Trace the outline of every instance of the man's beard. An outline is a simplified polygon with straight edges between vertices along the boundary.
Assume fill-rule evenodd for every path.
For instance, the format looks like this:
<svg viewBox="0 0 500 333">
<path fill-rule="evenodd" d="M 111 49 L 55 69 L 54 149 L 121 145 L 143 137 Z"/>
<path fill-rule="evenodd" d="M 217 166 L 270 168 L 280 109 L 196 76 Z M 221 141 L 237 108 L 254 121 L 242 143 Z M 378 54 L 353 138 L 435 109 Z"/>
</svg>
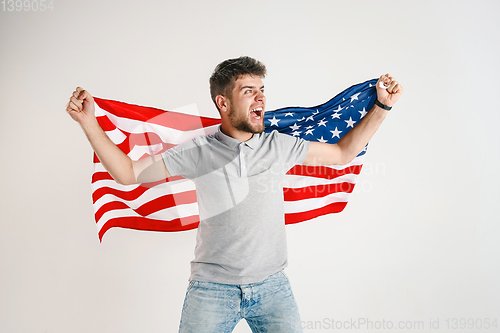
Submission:
<svg viewBox="0 0 500 333">
<path fill-rule="evenodd" d="M 241 117 L 239 118 L 236 117 L 234 110 L 230 110 L 228 116 L 232 126 L 236 129 L 240 131 L 249 133 L 258 134 L 263 132 L 265 128 L 264 123 L 263 111 L 262 114 L 261 119 L 262 121 L 257 128 L 252 127 L 248 118 Z"/>
</svg>

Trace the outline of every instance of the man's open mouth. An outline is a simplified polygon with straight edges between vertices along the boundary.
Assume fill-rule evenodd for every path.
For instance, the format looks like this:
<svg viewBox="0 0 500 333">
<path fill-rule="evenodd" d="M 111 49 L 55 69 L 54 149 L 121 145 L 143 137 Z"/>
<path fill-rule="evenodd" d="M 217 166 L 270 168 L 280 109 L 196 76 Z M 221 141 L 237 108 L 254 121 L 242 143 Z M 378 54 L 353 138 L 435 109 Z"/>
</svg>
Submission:
<svg viewBox="0 0 500 333">
<path fill-rule="evenodd" d="M 253 118 L 258 120 L 261 119 L 263 113 L 263 109 L 261 108 L 257 108 L 252 110 L 251 109 L 250 113 Z"/>
</svg>

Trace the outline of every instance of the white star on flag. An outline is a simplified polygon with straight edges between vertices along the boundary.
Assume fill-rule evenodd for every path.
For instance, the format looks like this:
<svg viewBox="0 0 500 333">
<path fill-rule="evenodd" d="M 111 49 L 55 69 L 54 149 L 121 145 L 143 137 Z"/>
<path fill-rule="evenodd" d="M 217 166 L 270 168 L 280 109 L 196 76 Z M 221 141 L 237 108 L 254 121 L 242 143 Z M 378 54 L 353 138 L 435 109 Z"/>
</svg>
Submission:
<svg viewBox="0 0 500 333">
<path fill-rule="evenodd" d="M 340 138 L 340 133 L 343 131 L 339 131 L 337 127 L 336 127 L 334 131 L 330 130 L 330 131 L 332 134 L 332 138 L 336 136 L 336 137 Z"/>
<path fill-rule="evenodd" d="M 365 111 L 365 109 L 364 107 L 362 111 L 358 111 L 360 114 L 361 112 L 361 118 L 362 118 L 369 112 Z"/>
<path fill-rule="evenodd" d="M 328 123 L 323 120 L 326 118 L 321 119 L 318 123 L 318 127 L 321 126 L 325 126 L 326 128 L 326 123 Z"/>
<path fill-rule="evenodd" d="M 312 136 L 314 129 L 310 129 L 306 131 L 305 134 L 306 135 L 307 135 L 311 134 Z"/>
<path fill-rule="evenodd" d="M 278 119 L 274 116 L 273 115 L 273 119 L 270 119 L 271 125 L 272 126 L 278 126 L 278 122 L 282 119 Z"/>
<path fill-rule="evenodd" d="M 351 99 L 351 104 L 354 100 L 358 100 L 358 97 L 360 93 L 357 93 L 355 94 L 350 97 Z"/>
<path fill-rule="evenodd" d="M 354 125 L 356 122 L 355 120 L 354 122 L 350 116 L 349 120 L 345 120 L 346 123 L 347 121 L 347 127 L 354 127 Z"/>
</svg>

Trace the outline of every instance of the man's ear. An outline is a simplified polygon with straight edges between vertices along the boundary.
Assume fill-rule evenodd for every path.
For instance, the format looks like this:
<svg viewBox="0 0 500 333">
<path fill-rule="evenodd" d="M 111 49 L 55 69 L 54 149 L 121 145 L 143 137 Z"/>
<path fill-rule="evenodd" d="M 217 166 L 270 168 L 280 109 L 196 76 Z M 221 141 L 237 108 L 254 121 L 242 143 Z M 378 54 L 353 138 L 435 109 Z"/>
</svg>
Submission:
<svg viewBox="0 0 500 333">
<path fill-rule="evenodd" d="M 221 95 L 217 95 L 215 99 L 215 100 L 220 112 L 227 112 L 228 108 L 228 105 L 229 101 L 225 96 Z"/>
</svg>

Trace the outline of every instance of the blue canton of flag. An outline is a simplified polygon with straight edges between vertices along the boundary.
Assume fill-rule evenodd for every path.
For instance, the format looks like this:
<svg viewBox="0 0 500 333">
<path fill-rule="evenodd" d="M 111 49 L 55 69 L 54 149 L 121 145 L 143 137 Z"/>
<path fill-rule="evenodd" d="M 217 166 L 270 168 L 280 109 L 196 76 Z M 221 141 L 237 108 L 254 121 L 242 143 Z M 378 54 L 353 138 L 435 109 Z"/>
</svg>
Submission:
<svg viewBox="0 0 500 333">
<path fill-rule="evenodd" d="M 266 132 L 277 130 L 282 133 L 300 137 L 306 140 L 330 143 L 335 143 L 361 120 L 373 106 L 376 98 L 376 85 L 377 79 L 373 79 L 363 83 L 351 86 L 324 104 L 312 107 L 288 107 L 266 112 L 265 119 Z M 365 154 L 366 148 L 358 155 L 359 156 Z"/>
</svg>

